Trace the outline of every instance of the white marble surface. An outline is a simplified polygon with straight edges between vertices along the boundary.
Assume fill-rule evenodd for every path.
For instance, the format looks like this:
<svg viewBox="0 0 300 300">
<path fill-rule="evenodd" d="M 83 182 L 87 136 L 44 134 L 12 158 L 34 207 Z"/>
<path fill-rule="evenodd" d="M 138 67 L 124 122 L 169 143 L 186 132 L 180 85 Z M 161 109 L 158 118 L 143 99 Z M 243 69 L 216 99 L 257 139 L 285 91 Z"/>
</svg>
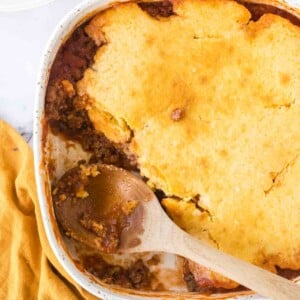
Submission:
<svg viewBox="0 0 300 300">
<path fill-rule="evenodd" d="M 0 48 L 0 119 L 3 119 L 9 123 L 21 133 L 30 144 L 32 139 L 32 129 L 34 104 L 35 86 L 37 79 L 37 71 L 42 55 L 43 50 L 50 35 L 61 18 L 73 7 L 81 1 L 79 0 L 56 0 L 51 3 L 37 8 L 24 11 L 4 13 L 6 12 L 0 12 L 0 35 L 1 39 Z"/>
</svg>

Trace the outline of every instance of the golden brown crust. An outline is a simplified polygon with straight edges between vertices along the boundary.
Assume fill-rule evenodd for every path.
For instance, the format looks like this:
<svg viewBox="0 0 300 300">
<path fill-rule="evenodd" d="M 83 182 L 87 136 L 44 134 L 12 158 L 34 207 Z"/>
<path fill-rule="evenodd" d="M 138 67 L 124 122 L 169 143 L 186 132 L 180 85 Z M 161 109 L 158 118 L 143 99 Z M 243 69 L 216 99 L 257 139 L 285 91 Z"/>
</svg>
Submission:
<svg viewBox="0 0 300 300">
<path fill-rule="evenodd" d="M 93 66 L 85 72 L 84 79 L 75 86 L 73 82 L 82 76 L 75 73 L 75 80 L 59 82 L 69 99 L 74 98 L 75 89 L 78 97 L 89 98 L 88 115 L 93 123 L 91 127 L 115 143 L 126 143 L 137 157 L 143 175 L 149 178 L 149 184 L 169 196 L 177 196 L 164 199 L 163 204 L 176 223 L 195 236 L 201 238 L 227 252 L 273 271 L 278 267 L 294 269 L 300 269 L 300 185 L 300 129 L 299 125 L 300 105 L 300 29 L 281 17 L 266 13 L 256 23 L 250 20 L 251 16 L 247 8 L 232 1 L 220 0 L 176 0 L 174 4 L 174 14 L 167 5 L 163 8 L 161 18 L 155 15 L 156 11 L 133 3 L 121 4 L 95 17 L 85 29 L 97 46 L 102 46 L 97 52 Z M 188 264 L 197 282 L 205 281 L 216 287 L 234 288 L 236 284 L 219 275 L 193 264 Z M 104 136 L 98 148 L 103 151 Z M 188 200 L 197 198 L 197 204 Z M 84 119 L 88 119 L 84 110 Z"/>
<path fill-rule="evenodd" d="M 200 194 L 198 205 L 206 210 L 193 229 L 198 237 L 216 241 L 220 249 L 273 271 L 276 266 L 294 269 L 300 268 L 299 255 L 300 246 L 299 197 L 300 163 L 298 157 L 300 150 L 300 129 L 299 125 L 300 107 L 299 95 L 300 89 L 300 30 L 285 19 L 268 13 L 255 22 L 249 21 L 251 15 L 245 7 L 232 1 L 212 0 L 207 1 L 183 0 L 174 2 L 174 15 L 163 21 L 152 18 L 133 3 L 124 4 L 97 16 L 92 21 L 92 29 L 104 32 L 108 43 L 96 52 L 94 67 L 87 70 L 78 88 L 94 100 L 94 109 L 111 114 L 115 120 L 122 120 L 135 133 L 131 148 L 137 155 L 142 174 L 148 178 L 153 186 L 163 190 L 166 194 L 188 199 Z M 170 206 L 165 199 L 166 209 L 171 216 L 185 209 L 181 204 Z M 169 117 L 176 108 L 184 109 L 184 118 L 176 122 Z M 119 127 L 113 134 L 123 130 Z M 116 140 L 123 138 L 121 133 Z"/>
</svg>

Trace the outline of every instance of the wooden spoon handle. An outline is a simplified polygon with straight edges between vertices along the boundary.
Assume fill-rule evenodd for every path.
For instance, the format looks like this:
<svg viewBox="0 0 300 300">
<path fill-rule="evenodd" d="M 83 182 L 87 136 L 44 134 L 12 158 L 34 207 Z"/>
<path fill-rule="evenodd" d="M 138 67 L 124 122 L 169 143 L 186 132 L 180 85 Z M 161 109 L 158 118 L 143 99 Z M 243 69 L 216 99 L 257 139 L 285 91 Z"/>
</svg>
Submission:
<svg viewBox="0 0 300 300">
<path fill-rule="evenodd" d="M 127 249 L 127 252 L 159 251 L 163 252 L 172 253 L 185 257 L 195 262 L 237 282 L 261 295 L 277 300 L 296 300 L 300 299 L 300 286 L 286 279 L 246 262 L 218 250 L 186 233 L 172 222 L 161 208 L 158 201 L 148 201 L 145 207 L 145 213 L 143 222 L 144 228 L 144 232 L 141 238 L 141 243 L 136 247 L 131 249 Z"/>
<path fill-rule="evenodd" d="M 286 279 L 246 262 L 232 256 L 224 253 L 193 237 L 189 235 L 174 225 L 174 229 L 170 234 L 172 237 L 166 248 L 170 248 L 166 251 L 172 252 L 187 258 L 193 261 L 225 276 L 264 296 L 280 300 L 293 300 L 300 299 L 300 286 Z"/>
</svg>

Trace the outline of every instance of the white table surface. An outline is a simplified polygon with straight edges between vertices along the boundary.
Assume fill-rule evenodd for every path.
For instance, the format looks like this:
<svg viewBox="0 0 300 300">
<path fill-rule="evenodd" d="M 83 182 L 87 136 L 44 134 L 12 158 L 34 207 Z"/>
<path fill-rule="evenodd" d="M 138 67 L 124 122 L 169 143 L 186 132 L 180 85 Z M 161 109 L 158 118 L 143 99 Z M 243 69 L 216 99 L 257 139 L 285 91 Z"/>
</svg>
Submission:
<svg viewBox="0 0 300 300">
<path fill-rule="evenodd" d="M 46 5 L 37 8 L 24 11 L 14 12 L 0 12 L 0 36 L 1 40 L 0 45 L 0 118 L 8 122 L 21 133 L 30 144 L 32 140 L 32 130 L 35 88 L 35 84 L 37 80 L 37 71 L 42 55 L 43 50 L 50 35 L 61 18 L 73 7 L 81 1 L 79 0 L 57 0 Z"/>
</svg>

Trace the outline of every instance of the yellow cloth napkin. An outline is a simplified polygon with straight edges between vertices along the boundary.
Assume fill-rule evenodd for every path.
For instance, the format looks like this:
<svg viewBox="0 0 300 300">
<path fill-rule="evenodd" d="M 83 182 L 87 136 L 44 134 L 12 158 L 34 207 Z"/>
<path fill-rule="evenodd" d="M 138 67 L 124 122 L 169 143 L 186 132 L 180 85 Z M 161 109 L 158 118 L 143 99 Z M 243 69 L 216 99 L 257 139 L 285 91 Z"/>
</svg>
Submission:
<svg viewBox="0 0 300 300">
<path fill-rule="evenodd" d="M 41 218 L 35 183 L 33 164 L 33 155 L 30 148 L 19 134 L 7 124 L 0 120 L 0 267 L 0 299 L 27 299 L 96 299 L 72 281 L 57 261 L 48 243 L 44 230 Z"/>
</svg>

